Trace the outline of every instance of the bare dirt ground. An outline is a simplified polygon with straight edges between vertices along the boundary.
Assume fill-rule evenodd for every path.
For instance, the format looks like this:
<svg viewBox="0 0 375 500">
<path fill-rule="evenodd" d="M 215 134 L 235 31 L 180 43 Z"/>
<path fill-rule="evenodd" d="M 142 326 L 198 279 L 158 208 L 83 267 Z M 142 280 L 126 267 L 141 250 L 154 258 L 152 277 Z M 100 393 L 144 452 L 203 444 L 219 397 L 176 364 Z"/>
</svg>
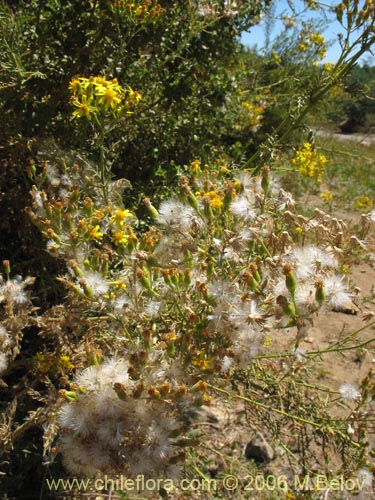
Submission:
<svg viewBox="0 0 375 500">
<path fill-rule="evenodd" d="M 347 141 L 353 141 L 361 144 L 366 146 L 370 146 L 375 144 L 375 135 L 373 132 L 365 133 L 350 133 L 352 134 L 346 133 L 346 134 L 335 131 L 330 131 L 323 129 L 318 129 L 314 131 L 316 135 L 327 138 L 333 138 L 338 140 Z"/>
</svg>

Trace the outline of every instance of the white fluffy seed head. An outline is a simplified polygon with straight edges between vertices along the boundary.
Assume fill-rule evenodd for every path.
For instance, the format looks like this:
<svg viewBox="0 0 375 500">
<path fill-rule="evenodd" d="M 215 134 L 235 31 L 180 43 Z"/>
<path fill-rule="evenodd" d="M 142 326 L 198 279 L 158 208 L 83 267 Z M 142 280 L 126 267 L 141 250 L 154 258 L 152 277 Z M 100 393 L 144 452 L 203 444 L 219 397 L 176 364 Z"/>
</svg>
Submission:
<svg viewBox="0 0 375 500">
<path fill-rule="evenodd" d="M 159 208 L 159 222 L 164 225 L 177 228 L 183 231 L 189 228 L 192 223 L 192 219 L 195 214 L 195 212 L 193 208 L 183 203 L 177 199 L 172 198 L 162 202 Z"/>
<path fill-rule="evenodd" d="M 340 386 L 339 391 L 342 398 L 346 400 L 351 401 L 357 400 L 360 396 L 360 392 L 358 388 L 358 387 L 353 384 L 345 383 Z"/>
</svg>

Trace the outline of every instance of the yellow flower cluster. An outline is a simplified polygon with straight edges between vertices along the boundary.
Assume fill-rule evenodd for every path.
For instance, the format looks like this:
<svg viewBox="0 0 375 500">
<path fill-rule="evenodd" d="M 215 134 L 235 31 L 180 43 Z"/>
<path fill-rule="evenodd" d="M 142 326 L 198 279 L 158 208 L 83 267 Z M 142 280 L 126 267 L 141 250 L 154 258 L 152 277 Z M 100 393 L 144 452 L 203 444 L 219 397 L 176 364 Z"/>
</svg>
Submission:
<svg viewBox="0 0 375 500">
<path fill-rule="evenodd" d="M 227 165 L 217 165 L 217 170 L 213 173 L 206 168 L 202 169 L 200 160 L 194 160 L 189 167 L 190 172 L 192 176 L 192 182 L 198 189 L 193 192 L 184 179 L 183 189 L 189 196 L 191 205 L 196 205 L 198 211 L 198 198 L 202 204 L 205 215 L 211 217 L 228 209 L 229 203 L 233 200 L 237 193 L 236 188 L 240 190 L 242 184 L 224 180 L 224 187 L 219 181 L 225 179 L 229 172 Z"/>
<path fill-rule="evenodd" d="M 257 127 L 261 124 L 263 117 L 264 107 L 258 104 L 253 104 L 247 101 L 241 102 L 242 106 L 246 109 L 246 121 L 249 126 L 253 128 Z"/>
<path fill-rule="evenodd" d="M 134 217 L 132 212 L 127 209 L 117 209 L 111 217 L 110 223 L 116 228 L 113 233 L 111 241 L 115 244 L 116 247 L 123 247 L 130 243 L 134 243 L 138 240 L 136 236 L 133 232 L 131 226 L 125 225 L 126 220 Z"/>
<path fill-rule="evenodd" d="M 66 355 L 61 355 L 59 356 L 54 353 L 47 353 L 37 352 L 34 358 L 34 365 L 37 370 L 41 373 L 45 373 L 52 372 L 60 374 L 73 369 L 74 367 L 70 360 L 70 357 Z"/>
<path fill-rule="evenodd" d="M 368 196 L 362 195 L 356 202 L 356 206 L 358 209 L 365 210 L 371 210 L 373 206 L 373 202 L 372 201 Z"/>
<path fill-rule="evenodd" d="M 333 200 L 333 193 L 327 189 L 320 193 L 320 198 L 324 201 L 328 203 L 332 202 Z"/>
<path fill-rule="evenodd" d="M 318 33 L 311 33 L 309 37 L 310 42 L 314 45 L 318 59 L 319 60 L 321 60 L 325 58 L 326 52 L 325 37 Z"/>
<path fill-rule="evenodd" d="M 76 109 L 73 112 L 73 116 L 77 118 L 86 117 L 89 121 L 93 116 L 111 114 L 114 116 L 120 116 L 125 113 L 130 113 L 129 109 L 141 99 L 141 94 L 133 90 L 129 87 L 125 90 L 118 82 L 117 79 L 108 80 L 100 76 L 96 77 L 92 76 L 88 78 L 82 77 L 74 78 L 69 85 L 69 89 L 72 94 L 71 102 Z"/>
<path fill-rule="evenodd" d="M 279 65 L 281 64 L 282 60 L 280 56 L 277 52 L 273 51 L 272 54 L 273 59 L 276 64 Z"/>
<path fill-rule="evenodd" d="M 311 43 L 312 43 L 317 46 L 324 46 L 325 44 L 325 40 L 324 36 L 318 33 L 311 33 L 309 37 Z"/>
<path fill-rule="evenodd" d="M 328 62 L 323 65 L 323 67 L 324 71 L 328 74 L 332 74 L 333 71 L 335 67 L 335 64 L 330 62 Z"/>
<path fill-rule="evenodd" d="M 133 215 L 131 211 L 127 209 L 121 210 L 123 209 L 116 209 L 114 213 L 111 218 L 111 222 L 121 229 L 124 227 L 125 221 L 128 218 L 133 217 Z"/>
<path fill-rule="evenodd" d="M 213 190 L 211 190 L 206 194 L 210 200 L 210 205 L 213 209 L 218 210 L 220 210 L 223 204 L 223 193 L 221 192 L 217 192 Z"/>
<path fill-rule="evenodd" d="M 325 57 L 326 51 L 325 40 L 324 36 L 318 33 L 311 32 L 308 36 L 308 38 L 300 42 L 297 46 L 297 50 L 302 53 L 307 52 L 308 48 L 312 49 L 316 55 L 317 59 L 321 60 Z M 314 65 L 317 64 L 318 61 L 314 61 Z"/>
<path fill-rule="evenodd" d="M 134 2 L 129 2 L 125 0 L 117 0 L 112 2 L 112 9 L 126 9 L 129 13 L 133 15 L 139 19 L 145 19 L 154 21 L 156 19 L 160 16 L 166 14 L 166 9 L 163 8 L 157 1 L 151 0 L 138 1 Z"/>
<path fill-rule="evenodd" d="M 298 170 L 300 174 L 306 177 L 315 179 L 317 183 L 321 183 L 325 171 L 325 167 L 328 161 L 326 157 L 322 154 L 318 154 L 316 150 L 313 148 L 311 143 L 305 142 L 300 150 L 297 151 L 295 156 L 292 160 L 292 164 Z"/>
</svg>

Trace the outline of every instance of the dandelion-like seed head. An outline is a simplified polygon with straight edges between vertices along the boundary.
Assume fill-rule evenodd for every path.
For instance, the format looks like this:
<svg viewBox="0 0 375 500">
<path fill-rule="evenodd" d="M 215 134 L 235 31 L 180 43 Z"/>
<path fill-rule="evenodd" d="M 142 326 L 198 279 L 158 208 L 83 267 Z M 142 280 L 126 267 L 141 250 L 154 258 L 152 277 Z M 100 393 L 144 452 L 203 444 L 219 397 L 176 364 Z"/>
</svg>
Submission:
<svg viewBox="0 0 375 500">
<path fill-rule="evenodd" d="M 61 435 L 59 447 L 63 456 L 63 464 L 72 473 L 95 475 L 97 471 L 114 473 L 127 471 L 131 474 L 142 474 L 146 477 L 158 477 L 169 474 L 169 465 L 175 465 L 176 446 L 171 433 L 180 429 L 180 423 L 175 417 L 175 410 L 161 398 L 157 399 L 148 397 L 145 390 L 145 397 L 133 397 L 140 386 L 172 390 L 172 384 L 166 383 L 167 365 L 151 355 L 151 363 L 155 365 L 155 370 L 147 370 L 144 382 L 131 380 L 129 376 L 130 364 L 124 359 L 110 359 L 102 364 L 89 367 L 76 376 L 75 383 L 80 389 L 74 401 L 63 405 L 57 419 Z"/>
<path fill-rule="evenodd" d="M 339 389 L 340 394 L 342 398 L 346 400 L 351 401 L 357 400 L 360 396 L 360 393 L 357 386 L 356 386 L 352 384 L 346 383 L 342 385 L 341 385 Z"/>
<path fill-rule="evenodd" d="M 234 200 L 230 205 L 230 210 L 234 215 L 247 222 L 254 220 L 256 218 L 256 214 L 253 203 L 245 195 L 241 195 Z"/>
<path fill-rule="evenodd" d="M 159 208 L 159 220 L 162 224 L 170 227 L 174 227 L 183 231 L 184 231 L 190 228 L 195 212 L 193 208 L 189 206 L 174 198 L 163 201 Z"/>
<path fill-rule="evenodd" d="M 94 271 L 88 271 L 84 274 L 83 278 L 86 284 L 92 291 L 95 297 L 100 297 L 107 293 L 109 289 L 109 285 L 101 273 Z"/>
</svg>

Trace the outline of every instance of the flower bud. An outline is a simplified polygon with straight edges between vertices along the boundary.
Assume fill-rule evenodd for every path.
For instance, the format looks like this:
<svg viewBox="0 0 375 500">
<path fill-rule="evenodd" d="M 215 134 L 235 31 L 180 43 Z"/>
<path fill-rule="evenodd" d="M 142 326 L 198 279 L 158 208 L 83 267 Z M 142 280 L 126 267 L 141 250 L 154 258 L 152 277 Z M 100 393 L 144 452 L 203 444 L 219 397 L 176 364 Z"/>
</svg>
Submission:
<svg viewBox="0 0 375 500">
<path fill-rule="evenodd" d="M 152 204 L 149 198 L 145 198 L 143 201 L 148 211 L 153 219 L 158 219 L 159 217 L 159 213 L 155 207 Z"/>
<path fill-rule="evenodd" d="M 120 383 L 117 382 L 113 384 L 113 388 L 117 395 L 122 401 L 126 401 L 128 398 L 128 397 L 126 393 L 124 385 Z"/>
<path fill-rule="evenodd" d="M 283 267 L 283 273 L 286 277 L 285 280 L 285 284 L 293 299 L 295 298 L 295 293 L 297 285 L 297 281 L 295 276 L 293 272 L 293 267 L 289 264 L 285 264 Z"/>
<path fill-rule="evenodd" d="M 266 197 L 268 193 L 270 185 L 270 170 L 269 166 L 264 166 L 263 169 L 262 173 L 261 186 L 264 193 L 265 198 Z"/>
<path fill-rule="evenodd" d="M 161 398 L 161 394 L 157 388 L 152 385 L 151 385 L 148 390 L 148 394 L 154 399 L 159 399 Z"/>
<path fill-rule="evenodd" d="M 277 304 L 281 307 L 285 315 L 292 318 L 296 318 L 296 312 L 295 308 L 293 304 L 288 302 L 288 301 L 284 296 L 280 295 L 281 296 L 278 296 L 276 300 Z"/>
<path fill-rule="evenodd" d="M 326 294 L 324 288 L 324 284 L 323 280 L 319 279 L 317 281 L 316 279 L 315 286 L 316 289 L 315 294 L 315 298 L 319 305 L 321 307 L 324 302 L 326 298 Z"/>
<path fill-rule="evenodd" d="M 4 260 L 3 263 L 4 270 L 8 280 L 9 280 L 9 278 L 11 270 L 10 265 L 10 261 L 8 260 Z"/>
</svg>

